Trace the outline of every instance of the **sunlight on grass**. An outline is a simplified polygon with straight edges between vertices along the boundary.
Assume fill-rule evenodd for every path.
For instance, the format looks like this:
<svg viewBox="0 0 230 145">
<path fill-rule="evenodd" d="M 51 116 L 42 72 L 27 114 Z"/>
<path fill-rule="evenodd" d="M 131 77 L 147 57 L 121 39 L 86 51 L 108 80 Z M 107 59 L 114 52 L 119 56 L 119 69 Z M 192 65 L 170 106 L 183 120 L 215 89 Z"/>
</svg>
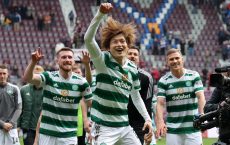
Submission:
<svg viewBox="0 0 230 145">
<path fill-rule="evenodd" d="M 203 145 L 211 145 L 217 141 L 217 138 L 203 138 Z M 163 139 L 157 141 L 157 145 L 165 145 L 166 143 L 165 142 L 165 138 L 161 138 Z"/>
</svg>

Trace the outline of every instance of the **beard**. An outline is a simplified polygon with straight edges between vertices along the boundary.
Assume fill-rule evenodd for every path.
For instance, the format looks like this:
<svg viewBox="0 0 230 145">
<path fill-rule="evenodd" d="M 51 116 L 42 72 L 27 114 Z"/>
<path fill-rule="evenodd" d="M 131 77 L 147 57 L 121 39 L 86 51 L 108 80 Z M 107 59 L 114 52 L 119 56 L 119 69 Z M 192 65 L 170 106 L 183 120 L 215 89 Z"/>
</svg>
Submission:
<svg viewBox="0 0 230 145">
<path fill-rule="evenodd" d="M 71 71 L 72 71 L 72 64 L 70 68 L 68 65 L 68 67 L 61 65 L 60 64 L 59 69 L 67 73 Z"/>
</svg>

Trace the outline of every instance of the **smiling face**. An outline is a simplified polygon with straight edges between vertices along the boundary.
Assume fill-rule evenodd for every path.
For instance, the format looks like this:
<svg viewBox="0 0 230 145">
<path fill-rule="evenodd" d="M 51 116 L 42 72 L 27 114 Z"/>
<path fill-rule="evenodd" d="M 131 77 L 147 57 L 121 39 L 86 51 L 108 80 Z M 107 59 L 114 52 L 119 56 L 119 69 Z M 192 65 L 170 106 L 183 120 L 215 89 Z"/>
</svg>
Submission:
<svg viewBox="0 0 230 145">
<path fill-rule="evenodd" d="M 59 69 L 65 72 L 69 72 L 73 70 L 72 69 L 74 64 L 73 52 L 72 51 L 64 50 L 65 51 L 60 51 L 57 56 L 57 62 L 59 66 Z"/>
<path fill-rule="evenodd" d="M 174 52 L 168 55 L 167 56 L 167 65 L 171 68 L 169 69 L 173 72 L 178 71 L 182 71 L 184 66 L 183 67 L 184 63 L 183 58 L 181 54 L 182 53 L 176 52 Z"/>
<path fill-rule="evenodd" d="M 111 39 L 110 43 L 110 47 L 109 50 L 114 59 L 119 62 L 123 62 L 121 61 L 126 57 L 128 49 L 128 47 L 125 37 L 124 38 L 123 34 L 119 34 L 115 36 Z"/>
<path fill-rule="evenodd" d="M 135 63 L 137 66 L 139 63 L 139 51 L 137 49 L 133 49 L 131 47 L 128 51 L 128 56 L 127 54 L 128 59 Z"/>
</svg>

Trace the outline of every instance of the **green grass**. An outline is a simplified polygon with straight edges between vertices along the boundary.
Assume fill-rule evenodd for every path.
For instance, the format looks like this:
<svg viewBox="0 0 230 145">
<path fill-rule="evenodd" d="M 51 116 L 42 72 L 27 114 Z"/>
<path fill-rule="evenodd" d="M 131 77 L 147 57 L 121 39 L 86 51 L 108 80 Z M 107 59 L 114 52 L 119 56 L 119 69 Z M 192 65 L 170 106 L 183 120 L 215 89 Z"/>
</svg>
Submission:
<svg viewBox="0 0 230 145">
<path fill-rule="evenodd" d="M 215 138 L 203 138 L 203 145 L 211 145 L 217 141 L 217 139 Z M 165 142 L 165 138 L 161 138 L 163 139 L 157 141 L 157 145 L 165 145 L 166 143 Z M 20 140 L 20 144 L 23 145 L 23 141 L 21 137 Z"/>
<path fill-rule="evenodd" d="M 217 139 L 215 138 L 203 138 L 203 145 L 211 145 L 217 141 Z M 165 145 L 166 143 L 165 144 L 165 140 L 163 137 L 162 139 L 157 141 L 157 145 Z"/>
</svg>

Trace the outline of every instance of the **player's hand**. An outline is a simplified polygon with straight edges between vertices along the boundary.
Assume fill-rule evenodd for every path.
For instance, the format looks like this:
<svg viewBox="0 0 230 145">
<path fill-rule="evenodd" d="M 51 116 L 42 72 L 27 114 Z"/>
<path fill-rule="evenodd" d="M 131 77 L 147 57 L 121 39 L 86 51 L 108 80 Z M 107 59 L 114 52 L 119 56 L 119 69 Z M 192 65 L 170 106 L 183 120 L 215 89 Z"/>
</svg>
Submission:
<svg viewBox="0 0 230 145">
<path fill-rule="evenodd" d="M 100 12 L 104 14 L 106 14 L 112 11 L 113 7 L 111 3 L 102 3 L 100 6 Z"/>
<path fill-rule="evenodd" d="M 92 124 L 90 120 L 86 119 L 88 120 L 84 120 L 84 130 L 88 133 L 92 132 L 91 131 Z"/>
<path fill-rule="evenodd" d="M 3 129 L 7 132 L 11 130 L 13 127 L 14 126 L 10 123 L 4 123 L 3 125 Z"/>
<path fill-rule="evenodd" d="M 149 145 L 151 143 L 153 134 L 152 122 L 149 120 L 148 119 L 145 123 L 143 128 L 142 129 L 143 131 L 147 131 L 144 136 L 144 138 L 146 145 Z"/>
<path fill-rule="evenodd" d="M 159 122 L 161 123 L 157 123 L 157 127 L 156 136 L 157 138 L 161 136 L 165 136 L 167 132 L 167 128 L 165 123 L 163 122 Z"/>
<path fill-rule="evenodd" d="M 44 56 L 42 53 L 40 47 L 39 49 L 32 53 L 31 55 L 32 57 L 32 61 L 36 63 L 41 60 Z"/>
<path fill-rule="evenodd" d="M 81 62 L 85 65 L 88 65 L 90 62 L 90 56 L 88 52 L 84 51 L 82 51 L 82 58 L 79 58 Z"/>
<path fill-rule="evenodd" d="M 87 139 L 87 143 L 89 143 L 89 145 L 92 145 L 93 135 L 92 137 L 91 133 L 92 132 L 88 133 Z"/>
<path fill-rule="evenodd" d="M 146 134 L 144 136 L 145 145 L 150 145 L 150 144 L 152 141 L 152 136 L 154 135 Z"/>
</svg>

